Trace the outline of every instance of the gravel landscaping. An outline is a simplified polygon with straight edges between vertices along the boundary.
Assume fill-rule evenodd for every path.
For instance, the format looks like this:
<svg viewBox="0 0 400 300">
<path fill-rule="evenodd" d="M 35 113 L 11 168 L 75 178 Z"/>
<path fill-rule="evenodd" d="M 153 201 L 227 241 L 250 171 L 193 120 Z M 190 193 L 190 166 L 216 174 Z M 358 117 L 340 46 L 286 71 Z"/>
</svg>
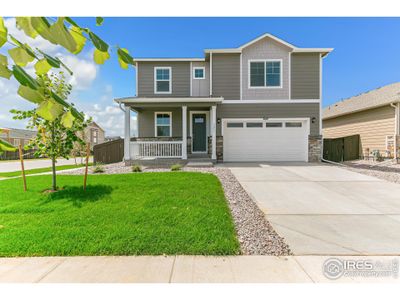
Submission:
<svg viewBox="0 0 400 300">
<path fill-rule="evenodd" d="M 371 160 L 357 160 L 353 161 L 348 161 L 343 163 L 347 169 L 352 171 L 371 176 L 377 177 L 377 178 L 396 183 L 400 183 L 400 164 L 395 163 L 394 161 L 387 161 L 378 163 Z"/>
<path fill-rule="evenodd" d="M 268 221 L 266 220 L 265 215 L 258 207 L 256 203 L 251 199 L 229 169 L 220 167 L 215 167 L 211 168 L 183 168 L 184 171 L 192 171 L 213 173 L 218 177 L 222 185 L 231 211 L 243 255 L 273 255 L 278 256 L 291 255 L 292 253 L 289 247 L 285 242 L 283 238 L 278 235 Z M 117 164 L 104 165 L 104 174 L 111 174 L 132 173 L 131 167 L 127 167 L 124 163 L 115 163 Z M 70 174 L 83 175 L 83 169 L 71 170 L 59 172 L 65 174 Z M 169 169 L 165 169 L 143 168 L 143 172 L 169 172 Z"/>
</svg>

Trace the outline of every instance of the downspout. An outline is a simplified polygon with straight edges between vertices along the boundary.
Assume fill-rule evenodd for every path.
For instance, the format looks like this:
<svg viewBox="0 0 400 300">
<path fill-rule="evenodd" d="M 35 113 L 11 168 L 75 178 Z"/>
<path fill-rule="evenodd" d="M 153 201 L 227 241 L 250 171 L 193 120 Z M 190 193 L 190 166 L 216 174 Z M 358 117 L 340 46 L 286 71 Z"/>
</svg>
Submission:
<svg viewBox="0 0 400 300">
<path fill-rule="evenodd" d="M 395 103 L 390 103 L 390 106 L 394 108 L 395 110 L 395 128 L 394 147 L 394 158 L 396 161 L 397 163 L 398 155 L 398 150 L 397 152 L 398 147 L 397 142 L 397 138 L 399 134 L 399 123 L 400 105 L 399 107 L 400 103 L 398 102 L 393 102 Z"/>
<path fill-rule="evenodd" d="M 121 102 L 117 102 L 119 103 L 119 107 L 124 113 L 125 111 L 124 107 L 123 109 L 121 105 L 123 104 Z"/>
</svg>

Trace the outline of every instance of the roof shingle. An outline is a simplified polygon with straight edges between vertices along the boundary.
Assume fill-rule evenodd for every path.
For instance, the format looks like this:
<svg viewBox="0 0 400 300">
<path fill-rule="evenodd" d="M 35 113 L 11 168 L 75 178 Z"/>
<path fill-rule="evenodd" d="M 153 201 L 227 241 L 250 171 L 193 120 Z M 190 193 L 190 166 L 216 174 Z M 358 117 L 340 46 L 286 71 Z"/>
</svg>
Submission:
<svg viewBox="0 0 400 300">
<path fill-rule="evenodd" d="M 381 106 L 387 105 L 391 103 L 400 101 L 400 82 L 390 84 L 361 94 L 335 103 L 323 109 L 323 119 L 327 119 L 347 114 L 365 110 Z"/>
</svg>

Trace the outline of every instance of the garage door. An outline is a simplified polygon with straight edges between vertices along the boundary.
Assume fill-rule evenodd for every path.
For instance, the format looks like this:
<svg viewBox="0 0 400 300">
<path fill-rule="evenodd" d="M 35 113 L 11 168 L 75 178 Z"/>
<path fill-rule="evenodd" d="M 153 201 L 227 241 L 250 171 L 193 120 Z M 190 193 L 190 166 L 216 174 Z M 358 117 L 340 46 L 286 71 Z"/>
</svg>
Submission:
<svg viewBox="0 0 400 300">
<path fill-rule="evenodd" d="M 223 159 L 228 162 L 241 161 L 308 161 L 308 140 L 309 126 L 307 120 L 270 120 L 266 121 L 246 119 L 247 120 L 224 120 L 223 124 Z"/>
</svg>

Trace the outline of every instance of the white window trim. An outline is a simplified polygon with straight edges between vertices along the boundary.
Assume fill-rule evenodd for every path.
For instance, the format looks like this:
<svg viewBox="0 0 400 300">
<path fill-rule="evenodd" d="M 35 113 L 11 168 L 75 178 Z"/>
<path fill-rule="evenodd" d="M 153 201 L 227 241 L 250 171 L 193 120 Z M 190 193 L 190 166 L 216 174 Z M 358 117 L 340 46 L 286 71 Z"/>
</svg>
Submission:
<svg viewBox="0 0 400 300">
<path fill-rule="evenodd" d="M 283 60 L 281 59 L 249 59 L 248 62 L 248 89 L 282 89 L 283 87 Z M 251 73 L 250 66 L 252 62 L 263 62 L 264 64 L 264 72 L 266 72 L 266 62 L 280 62 L 280 86 L 263 86 L 255 87 L 251 86 Z M 266 83 L 266 73 L 265 75 L 265 85 Z"/>
<path fill-rule="evenodd" d="M 172 68 L 167 66 L 158 66 L 154 67 L 154 94 L 172 94 Z M 169 91 L 167 92 L 158 92 L 157 89 L 157 70 L 159 70 L 160 69 L 168 69 L 170 74 L 169 83 Z M 165 80 L 158 80 L 161 81 L 167 81 Z"/>
<path fill-rule="evenodd" d="M 205 114 L 206 116 L 206 151 L 202 152 L 197 151 L 193 151 L 193 141 L 191 144 L 191 149 L 192 153 L 208 153 L 208 136 L 210 136 L 210 122 L 209 111 L 191 111 L 189 112 L 190 122 L 190 137 L 193 138 L 193 114 Z"/>
<path fill-rule="evenodd" d="M 154 112 L 154 123 L 155 137 L 172 137 L 172 112 Z M 159 114 L 168 114 L 170 118 L 170 123 L 169 125 L 170 129 L 169 136 L 158 136 L 157 131 L 157 126 L 169 126 L 167 125 L 157 125 L 157 115 Z"/>
<path fill-rule="evenodd" d="M 205 67 L 193 67 L 192 74 L 193 79 L 196 80 L 204 80 L 206 75 L 205 72 Z M 203 77 L 199 78 L 196 78 L 195 75 L 195 70 L 198 70 L 199 69 L 203 70 Z"/>
</svg>

